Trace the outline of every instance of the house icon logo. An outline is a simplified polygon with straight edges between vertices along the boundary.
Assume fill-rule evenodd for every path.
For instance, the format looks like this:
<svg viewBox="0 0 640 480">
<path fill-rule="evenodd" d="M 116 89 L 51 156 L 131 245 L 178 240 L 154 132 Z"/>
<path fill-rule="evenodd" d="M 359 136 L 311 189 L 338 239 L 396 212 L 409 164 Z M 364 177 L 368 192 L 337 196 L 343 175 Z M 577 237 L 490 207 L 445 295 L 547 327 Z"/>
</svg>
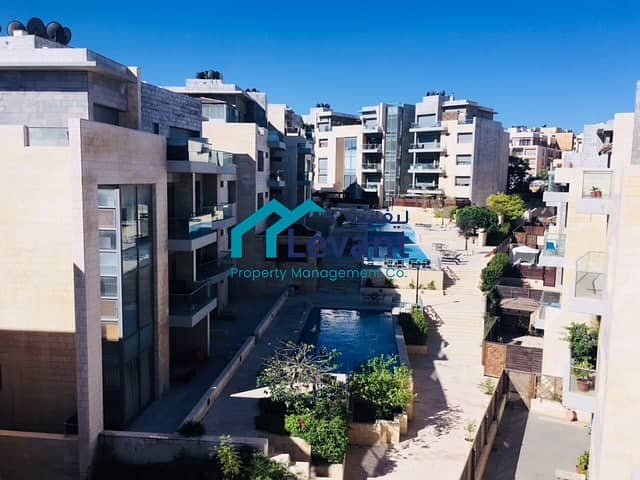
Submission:
<svg viewBox="0 0 640 480">
<path fill-rule="evenodd" d="M 277 200 L 271 200 L 270 202 L 238 224 L 231 231 L 231 258 L 242 258 L 243 250 L 242 240 L 244 235 L 250 230 L 273 214 L 277 215 L 281 218 L 266 230 L 266 258 L 277 258 L 277 238 L 279 234 L 292 225 L 301 218 L 308 214 L 313 212 L 324 213 L 324 209 L 311 200 L 307 200 L 292 210 L 290 210 Z"/>
</svg>

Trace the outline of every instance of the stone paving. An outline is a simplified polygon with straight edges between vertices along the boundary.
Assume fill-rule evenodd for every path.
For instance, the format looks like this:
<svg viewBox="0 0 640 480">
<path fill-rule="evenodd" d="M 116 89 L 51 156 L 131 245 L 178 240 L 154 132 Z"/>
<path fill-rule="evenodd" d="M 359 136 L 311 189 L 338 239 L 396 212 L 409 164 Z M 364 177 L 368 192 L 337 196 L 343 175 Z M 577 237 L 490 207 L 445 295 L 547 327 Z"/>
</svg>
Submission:
<svg viewBox="0 0 640 480">
<path fill-rule="evenodd" d="M 362 480 L 369 478 L 409 480 L 431 477 L 443 480 L 459 478 L 469 453 L 470 443 L 464 440 L 467 423 L 472 420 L 479 424 L 488 404 L 489 397 L 483 394 L 478 385 L 483 379 L 481 360 L 481 345 L 483 329 L 484 298 L 478 287 L 480 271 L 487 262 L 486 249 L 479 249 L 477 253 L 464 256 L 463 264 L 451 267 L 461 279 L 448 287 L 444 296 L 428 292 L 421 295 L 424 301 L 432 305 L 443 320 L 441 325 L 430 324 L 429 351 L 428 355 L 411 355 L 410 360 L 414 375 L 414 383 L 417 396 L 414 419 L 410 422 L 408 436 L 394 447 L 350 447 L 347 457 L 347 479 Z M 439 228 L 440 221 L 417 209 L 410 209 L 411 223 L 424 223 L 433 225 L 430 229 L 417 227 L 421 245 L 429 253 L 432 242 L 445 242 L 451 248 L 464 249 L 464 242 L 453 228 Z"/>
</svg>

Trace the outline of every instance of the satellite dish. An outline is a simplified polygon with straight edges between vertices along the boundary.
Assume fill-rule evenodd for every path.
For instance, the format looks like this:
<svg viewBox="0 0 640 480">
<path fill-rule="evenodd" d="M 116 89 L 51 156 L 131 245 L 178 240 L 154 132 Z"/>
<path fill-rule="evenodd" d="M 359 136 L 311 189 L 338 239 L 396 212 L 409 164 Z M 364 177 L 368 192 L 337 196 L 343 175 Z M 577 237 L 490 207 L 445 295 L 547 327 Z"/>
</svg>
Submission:
<svg viewBox="0 0 640 480">
<path fill-rule="evenodd" d="M 8 24 L 7 28 L 7 32 L 8 36 L 12 36 L 15 31 L 22 30 L 26 30 L 25 26 L 20 22 L 18 21 L 13 21 Z"/>
<path fill-rule="evenodd" d="M 72 37 L 72 33 L 70 29 L 67 27 L 63 27 L 64 37 L 61 42 L 62 44 L 67 45 L 70 43 Z"/>
<path fill-rule="evenodd" d="M 27 30 L 29 34 L 35 35 L 43 38 L 47 38 L 47 33 L 46 28 L 42 20 L 37 17 L 32 17 L 27 23 Z"/>
<path fill-rule="evenodd" d="M 46 28 L 47 37 L 51 40 L 58 43 L 63 43 L 62 41 L 65 37 L 64 27 L 59 23 L 54 21 L 49 23 Z"/>
</svg>

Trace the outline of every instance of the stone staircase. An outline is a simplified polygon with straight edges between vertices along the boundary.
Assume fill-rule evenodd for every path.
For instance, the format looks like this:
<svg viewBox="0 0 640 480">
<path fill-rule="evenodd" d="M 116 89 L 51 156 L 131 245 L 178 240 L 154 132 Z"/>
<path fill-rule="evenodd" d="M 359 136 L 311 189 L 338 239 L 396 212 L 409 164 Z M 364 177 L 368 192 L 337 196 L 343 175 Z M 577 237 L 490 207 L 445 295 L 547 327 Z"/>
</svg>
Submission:
<svg viewBox="0 0 640 480">
<path fill-rule="evenodd" d="M 270 459 L 275 462 L 281 464 L 285 466 L 289 472 L 296 476 L 297 479 L 302 480 L 309 480 L 316 477 L 311 477 L 311 467 L 309 462 L 292 461 L 289 454 L 285 453 L 271 456 Z"/>
</svg>

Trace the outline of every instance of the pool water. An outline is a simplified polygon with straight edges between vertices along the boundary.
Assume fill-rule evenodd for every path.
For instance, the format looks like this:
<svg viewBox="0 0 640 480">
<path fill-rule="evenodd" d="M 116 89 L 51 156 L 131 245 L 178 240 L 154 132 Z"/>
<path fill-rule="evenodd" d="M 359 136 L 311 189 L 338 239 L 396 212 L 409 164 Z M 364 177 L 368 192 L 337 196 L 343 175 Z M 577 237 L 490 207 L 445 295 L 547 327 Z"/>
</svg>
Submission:
<svg viewBox="0 0 640 480">
<path fill-rule="evenodd" d="M 331 350 L 336 350 L 342 354 L 336 359 L 339 366 L 337 371 L 341 373 L 349 373 L 371 358 L 382 354 L 397 355 L 397 347 L 392 317 L 390 312 L 370 310 L 361 310 L 314 308 L 310 313 L 301 337 L 301 341 Z"/>
<path fill-rule="evenodd" d="M 387 224 L 383 225 L 371 225 L 369 228 L 369 233 L 384 238 L 385 235 L 394 236 L 401 232 L 404 236 L 404 248 L 405 252 L 408 256 L 404 258 L 400 256 L 399 248 L 394 246 L 392 251 L 394 259 L 407 261 L 410 259 L 414 259 L 420 262 L 428 261 L 428 257 L 421 248 L 417 244 L 417 237 L 412 228 L 407 225 L 396 225 Z M 374 260 L 384 260 L 388 255 L 388 249 L 383 245 L 378 251 L 377 257 L 373 247 L 369 247 L 369 259 Z M 398 243 L 396 239 L 394 245 Z"/>
</svg>

